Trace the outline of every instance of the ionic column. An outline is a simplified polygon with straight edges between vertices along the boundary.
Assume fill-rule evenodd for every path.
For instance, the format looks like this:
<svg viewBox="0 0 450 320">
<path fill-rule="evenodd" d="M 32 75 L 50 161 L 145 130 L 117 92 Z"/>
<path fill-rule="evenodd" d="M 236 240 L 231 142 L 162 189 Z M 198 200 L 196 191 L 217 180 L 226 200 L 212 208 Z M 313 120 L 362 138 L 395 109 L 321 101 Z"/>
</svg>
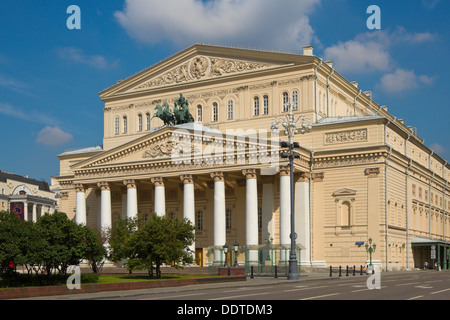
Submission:
<svg viewBox="0 0 450 320">
<path fill-rule="evenodd" d="M 111 227 L 111 195 L 110 186 L 108 182 L 101 182 L 97 184 L 99 185 L 98 186 L 101 190 L 101 207 L 100 222 L 101 230 L 103 230 Z"/>
<path fill-rule="evenodd" d="M 179 178 L 184 182 L 183 203 L 183 217 L 192 223 L 192 225 L 195 225 L 195 198 L 193 178 L 192 175 L 183 175 Z M 189 248 L 192 252 L 195 258 L 195 241 Z"/>
<path fill-rule="evenodd" d="M 24 203 L 24 221 L 28 221 L 28 204 L 25 200 Z"/>
<path fill-rule="evenodd" d="M 257 265 L 258 261 L 258 250 L 254 247 L 253 249 L 250 247 L 258 245 L 258 209 L 257 186 L 257 178 L 255 169 L 246 169 L 241 171 L 246 178 L 246 244 L 249 248 L 249 263 Z"/>
<path fill-rule="evenodd" d="M 131 218 L 133 219 L 138 217 L 138 211 L 137 194 L 137 190 L 135 180 L 129 179 L 131 180 L 126 180 L 124 181 L 124 185 L 126 185 L 127 189 L 127 200 L 126 198 L 127 208 L 126 213 L 127 218 Z"/>
<path fill-rule="evenodd" d="M 77 184 L 75 185 L 76 195 L 76 213 L 75 222 L 78 224 L 86 225 L 87 220 L 86 213 L 86 198 L 85 189 L 83 185 L 81 184 Z M 35 217 L 35 207 L 33 207 L 33 220 Z"/>
<path fill-rule="evenodd" d="M 165 192 L 164 179 L 161 177 L 153 177 L 155 178 L 151 178 L 151 182 L 155 185 L 155 189 L 154 210 L 157 215 L 163 218 L 166 214 L 165 197 Z"/>
<path fill-rule="evenodd" d="M 218 248 L 214 252 L 214 264 L 221 262 L 221 252 L 219 248 L 226 244 L 226 217 L 225 194 L 225 187 L 224 176 L 223 172 L 215 172 L 210 174 L 214 181 L 214 242 L 214 246 Z"/>
</svg>

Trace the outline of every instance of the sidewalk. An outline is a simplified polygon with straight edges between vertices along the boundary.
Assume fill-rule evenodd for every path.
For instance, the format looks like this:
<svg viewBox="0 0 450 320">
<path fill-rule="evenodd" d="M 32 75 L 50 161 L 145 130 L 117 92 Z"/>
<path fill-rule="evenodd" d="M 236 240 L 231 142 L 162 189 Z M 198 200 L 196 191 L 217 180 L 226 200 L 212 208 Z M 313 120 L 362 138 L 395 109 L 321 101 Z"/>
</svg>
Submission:
<svg viewBox="0 0 450 320">
<path fill-rule="evenodd" d="M 287 280 L 286 276 L 277 278 L 271 277 L 255 277 L 252 279 L 249 277 L 242 277 L 239 279 L 223 279 L 219 282 L 209 283 L 205 282 L 203 283 L 189 284 L 177 286 L 148 288 L 131 290 L 108 291 L 88 293 L 76 293 L 52 296 L 44 296 L 25 298 L 16 298 L 23 300 L 80 300 L 105 299 L 137 296 L 146 293 L 174 293 L 212 288 L 234 288 L 254 286 L 260 286 L 270 284 L 284 283 L 293 280 Z M 313 273 L 301 273 L 299 280 L 295 280 L 293 281 L 301 282 L 310 280 L 325 279 L 331 279 L 328 273 L 320 272 L 315 272 Z"/>
</svg>

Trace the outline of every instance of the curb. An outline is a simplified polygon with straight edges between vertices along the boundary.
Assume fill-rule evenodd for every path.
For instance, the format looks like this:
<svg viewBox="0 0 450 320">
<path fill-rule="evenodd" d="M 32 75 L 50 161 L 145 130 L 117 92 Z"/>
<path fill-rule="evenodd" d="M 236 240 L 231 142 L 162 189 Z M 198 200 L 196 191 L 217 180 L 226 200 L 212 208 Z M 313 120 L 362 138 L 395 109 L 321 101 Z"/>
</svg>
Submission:
<svg viewBox="0 0 450 320">
<path fill-rule="evenodd" d="M 169 280 L 160 280 L 133 282 L 110 283 L 100 284 L 89 284 L 81 285 L 81 289 L 75 290 L 68 289 L 67 286 L 62 285 L 58 286 L 38 287 L 14 288 L 0 289 L 0 300 L 28 298 L 48 296 L 69 295 L 75 295 L 80 294 L 119 291 L 135 290 L 168 287 L 176 287 L 192 285 L 206 284 L 228 282 L 246 281 L 247 280 L 245 276 L 228 276 L 224 277 L 198 278 Z"/>
</svg>

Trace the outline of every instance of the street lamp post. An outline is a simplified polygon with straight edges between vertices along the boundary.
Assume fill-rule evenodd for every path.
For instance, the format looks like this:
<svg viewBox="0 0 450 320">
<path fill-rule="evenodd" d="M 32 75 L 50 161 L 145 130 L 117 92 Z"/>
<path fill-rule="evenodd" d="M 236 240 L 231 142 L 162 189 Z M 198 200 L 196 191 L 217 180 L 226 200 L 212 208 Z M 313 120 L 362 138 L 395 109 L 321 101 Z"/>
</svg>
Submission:
<svg viewBox="0 0 450 320">
<path fill-rule="evenodd" d="M 372 269 L 372 253 L 375 252 L 376 246 L 375 242 L 372 246 L 372 238 L 369 238 L 368 241 L 365 246 L 367 252 L 369 253 L 370 257 L 370 265 L 369 263 L 370 269 Z"/>
<path fill-rule="evenodd" d="M 300 155 L 293 150 L 300 147 L 299 143 L 294 141 L 294 137 L 299 131 L 299 125 L 301 126 L 300 133 L 303 134 L 312 130 L 310 122 L 306 124 L 304 116 L 299 116 L 296 120 L 293 113 L 293 106 L 290 100 L 289 105 L 289 113 L 283 117 L 277 117 L 272 120 L 271 131 L 278 133 L 280 124 L 284 127 L 284 132 L 287 137 L 288 135 L 288 142 L 281 142 L 280 146 L 284 148 L 288 148 L 290 152 L 281 152 L 281 158 L 289 158 L 290 166 L 290 211 L 290 223 L 291 231 L 290 233 L 291 245 L 289 263 L 288 280 L 297 280 L 299 276 L 297 265 L 297 257 L 295 249 L 297 235 L 295 231 L 294 188 L 294 159 L 299 159 Z"/>
</svg>

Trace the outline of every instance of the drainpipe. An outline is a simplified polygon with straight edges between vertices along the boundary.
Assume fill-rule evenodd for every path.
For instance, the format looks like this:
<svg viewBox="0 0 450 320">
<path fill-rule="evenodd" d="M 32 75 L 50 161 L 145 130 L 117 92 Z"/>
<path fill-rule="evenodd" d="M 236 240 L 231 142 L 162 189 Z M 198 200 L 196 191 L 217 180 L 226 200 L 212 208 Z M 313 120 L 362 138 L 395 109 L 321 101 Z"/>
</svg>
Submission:
<svg viewBox="0 0 450 320">
<path fill-rule="evenodd" d="M 412 166 L 412 160 L 413 159 L 408 156 L 408 141 L 410 140 L 411 136 L 412 135 L 408 134 L 408 139 L 406 140 L 405 147 L 405 154 L 406 156 L 409 160 L 409 164 L 406 170 L 406 228 L 407 232 L 406 247 L 407 252 L 406 253 L 407 262 L 406 265 L 406 269 L 409 270 L 409 263 L 410 243 L 409 216 L 409 181 L 410 173 L 409 171 Z"/>
<path fill-rule="evenodd" d="M 317 122 L 317 118 L 318 112 L 317 114 L 318 98 L 318 70 L 322 65 L 324 60 L 320 59 L 320 64 L 316 67 L 315 72 L 315 118 L 316 116 L 315 122 Z"/>
<path fill-rule="evenodd" d="M 327 116 L 330 117 L 330 99 L 329 94 L 330 82 L 329 84 L 330 79 L 333 75 L 335 73 L 335 69 L 333 68 L 332 67 L 332 71 L 327 79 Z"/>
<path fill-rule="evenodd" d="M 429 234 L 431 239 L 433 239 L 433 236 L 431 230 L 431 225 L 432 207 L 432 182 L 434 181 L 435 177 L 435 171 L 433 170 L 431 170 L 431 160 L 434 153 L 433 149 L 429 157 L 429 170 L 433 172 L 433 174 L 429 182 Z"/>
<path fill-rule="evenodd" d="M 354 106 L 354 116 L 356 116 L 357 106 L 357 100 L 362 93 L 362 90 L 359 90 L 359 92 L 357 96 L 355 97 Z"/>
<path fill-rule="evenodd" d="M 311 165 L 309 181 L 309 212 L 310 236 L 309 240 L 310 242 L 309 246 L 310 254 L 310 259 L 311 265 L 313 260 L 312 251 L 312 237 L 313 233 L 312 218 L 312 177 L 314 166 L 314 158 L 315 152 L 311 150 Z"/>
<path fill-rule="evenodd" d="M 389 159 L 391 158 L 392 154 L 392 145 L 389 144 L 387 140 L 387 131 L 389 124 L 395 122 L 396 118 L 394 116 L 394 120 L 392 121 L 388 119 L 387 118 L 388 122 L 385 127 L 385 144 L 389 147 L 390 151 L 387 158 L 386 157 L 385 166 L 385 232 L 386 254 L 386 269 L 384 270 L 388 271 L 389 263 L 389 238 L 388 205 L 388 193 L 389 189 L 388 184 L 388 175 Z"/>
<path fill-rule="evenodd" d="M 444 220 L 443 227 L 443 236 L 444 242 L 446 238 L 445 234 L 446 230 L 445 228 L 446 220 L 446 213 L 447 215 L 446 208 L 447 208 L 446 203 L 446 191 L 448 187 L 448 179 L 445 178 L 445 168 L 447 164 L 447 161 L 444 162 L 442 172 L 442 177 L 446 180 L 446 184 L 444 188 L 443 200 L 444 216 L 443 222 Z"/>
</svg>

